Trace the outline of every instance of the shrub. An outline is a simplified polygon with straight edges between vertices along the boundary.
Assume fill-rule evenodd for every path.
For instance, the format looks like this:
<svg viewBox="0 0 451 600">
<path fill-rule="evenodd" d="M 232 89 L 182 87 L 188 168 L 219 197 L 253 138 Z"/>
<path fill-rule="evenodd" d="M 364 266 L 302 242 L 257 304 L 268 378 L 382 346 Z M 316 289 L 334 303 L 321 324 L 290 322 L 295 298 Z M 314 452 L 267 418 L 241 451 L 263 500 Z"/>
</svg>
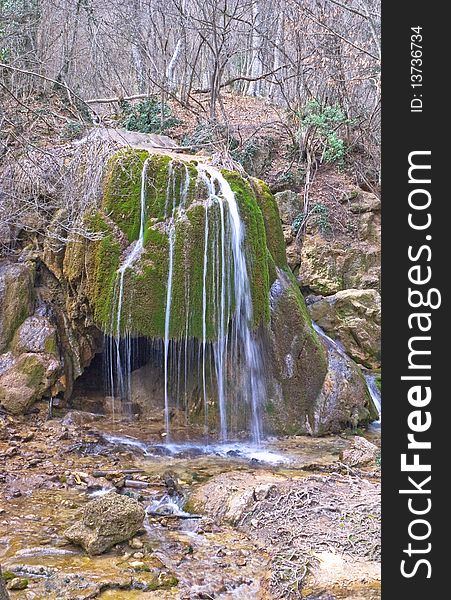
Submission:
<svg viewBox="0 0 451 600">
<path fill-rule="evenodd" d="M 314 141 L 317 142 L 322 152 L 321 159 L 325 162 L 331 163 L 332 161 L 343 165 L 346 151 L 345 143 L 339 136 L 339 130 L 341 126 L 351 122 L 346 116 L 341 107 L 337 104 L 323 106 L 318 101 L 314 100 L 308 103 L 301 118 L 301 124 L 304 129 L 312 129 Z"/>
<path fill-rule="evenodd" d="M 126 101 L 122 101 L 121 106 L 122 115 L 120 121 L 121 125 L 128 130 L 144 133 L 161 133 L 181 123 L 177 118 L 173 116 L 170 108 L 167 104 L 163 103 L 156 97 L 151 97 L 148 99 L 133 105 Z"/>
</svg>

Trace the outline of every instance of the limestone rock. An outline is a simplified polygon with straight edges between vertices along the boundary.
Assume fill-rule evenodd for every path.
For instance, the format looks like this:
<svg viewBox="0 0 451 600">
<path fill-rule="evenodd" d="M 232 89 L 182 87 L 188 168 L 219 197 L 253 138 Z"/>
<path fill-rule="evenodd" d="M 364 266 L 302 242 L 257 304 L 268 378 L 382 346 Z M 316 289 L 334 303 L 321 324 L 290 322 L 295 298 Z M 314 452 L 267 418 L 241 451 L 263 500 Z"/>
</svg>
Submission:
<svg viewBox="0 0 451 600">
<path fill-rule="evenodd" d="M 380 289 L 380 266 L 381 254 L 380 243 L 370 244 L 359 242 L 351 243 L 345 240 L 336 240 L 332 242 L 326 239 L 319 233 L 305 235 L 302 244 L 299 278 L 301 285 L 318 294 L 327 295 L 334 294 L 341 290 L 353 288 L 368 289 Z"/>
<path fill-rule="evenodd" d="M 323 338 L 323 342 L 328 352 L 328 371 L 322 389 L 315 402 L 312 413 L 313 417 L 309 422 L 312 435 L 324 435 L 332 433 L 337 433 L 348 427 L 356 427 L 360 424 L 365 424 L 379 418 L 378 411 L 374 405 L 361 370 L 333 341 Z"/>
<path fill-rule="evenodd" d="M 352 467 L 355 466 L 364 466 L 371 463 L 374 463 L 379 453 L 379 448 L 374 444 L 359 435 L 354 438 L 353 444 L 350 448 L 343 451 L 342 456 L 342 462 Z"/>
<path fill-rule="evenodd" d="M 287 245 L 286 252 L 288 265 L 294 273 L 300 267 L 301 263 L 301 259 L 302 255 L 300 246 L 295 239 L 288 247 Z"/>
<path fill-rule="evenodd" d="M 9 412 L 15 414 L 21 414 L 30 408 L 34 401 L 41 397 L 56 381 L 61 365 L 59 360 L 52 354 L 23 353 L 16 359 L 10 353 L 2 356 L 0 363 L 0 405 Z"/>
<path fill-rule="evenodd" d="M 308 307 L 311 317 L 325 332 L 329 336 L 341 343 L 351 358 L 371 369 L 380 368 L 380 349 L 381 301 L 379 292 L 375 290 L 362 290 L 348 289 L 310 303 Z"/>
<path fill-rule="evenodd" d="M 272 377 L 269 382 L 268 398 L 265 409 L 265 420 L 269 429 L 278 433 L 307 433 L 306 419 L 322 387 L 327 370 L 327 355 L 316 333 L 313 329 L 304 300 L 293 277 L 279 269 L 277 279 L 272 286 L 270 295 L 271 303 L 271 358 L 269 363 L 273 365 Z"/>
<path fill-rule="evenodd" d="M 50 354 L 57 354 L 58 350 L 56 328 L 46 316 L 34 315 L 25 320 L 16 332 L 12 344 L 13 351 L 17 354 L 30 352 L 31 353 L 46 352 Z"/>
<path fill-rule="evenodd" d="M 381 233 L 380 199 L 373 194 L 360 190 L 350 196 L 343 198 L 340 217 L 341 227 L 335 227 L 333 215 L 329 216 L 331 228 L 321 232 L 321 225 L 314 219 L 310 219 L 302 240 L 301 264 L 299 274 L 301 285 L 314 293 L 330 295 L 344 289 L 380 289 Z"/>
<path fill-rule="evenodd" d="M 144 509 L 135 499 L 112 492 L 98 499 L 93 500 L 84 506 L 79 515 L 79 520 L 63 533 L 69 541 L 80 546 L 91 555 L 101 554 L 116 544 L 132 539 L 142 526 L 145 515 Z"/>
<path fill-rule="evenodd" d="M 284 190 L 286 191 L 279 192 L 274 195 L 278 206 L 281 219 L 283 224 L 291 226 L 296 217 L 303 211 L 303 195 L 299 193 L 289 190 Z"/>
<path fill-rule="evenodd" d="M 31 263 L 16 263 L 5 261 L 0 264 L 0 352 L 4 352 L 7 348 L 16 330 L 27 317 L 31 314 L 33 305 L 34 267 Z"/>
</svg>

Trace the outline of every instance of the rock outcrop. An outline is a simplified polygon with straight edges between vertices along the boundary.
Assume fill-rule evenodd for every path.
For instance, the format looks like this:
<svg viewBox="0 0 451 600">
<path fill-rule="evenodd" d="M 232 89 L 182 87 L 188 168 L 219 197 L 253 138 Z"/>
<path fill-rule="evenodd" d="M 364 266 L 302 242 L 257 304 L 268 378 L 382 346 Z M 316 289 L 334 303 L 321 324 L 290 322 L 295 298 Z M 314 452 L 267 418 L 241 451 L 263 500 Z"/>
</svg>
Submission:
<svg viewBox="0 0 451 600">
<path fill-rule="evenodd" d="M 144 508 L 134 499 L 111 492 L 101 498 L 91 501 L 83 507 L 79 515 L 79 520 L 66 530 L 64 534 L 67 539 L 74 544 L 82 546 L 87 553 L 92 555 L 101 554 L 117 544 L 131 539 L 142 527 L 145 515 Z"/>
<path fill-rule="evenodd" d="M 35 273 L 33 264 L 8 261 L 2 261 L 0 267 L 0 353 L 6 350 L 16 330 L 31 313 L 33 308 L 33 294 Z"/>
<path fill-rule="evenodd" d="M 362 290 L 348 289 L 326 297 L 312 299 L 308 304 L 309 313 L 314 321 L 324 330 L 327 335 L 341 343 L 349 356 L 355 361 L 371 369 L 380 368 L 380 355 L 381 341 L 380 337 L 381 315 L 381 306 L 380 295 L 377 290 Z"/>
<path fill-rule="evenodd" d="M 46 305 L 41 303 L 35 312 L 35 264 L 31 262 L 21 262 L 4 261 L 0 266 L 0 325 L 1 339 L 0 368 L 0 405 L 9 412 L 16 414 L 26 412 L 36 399 L 40 398 L 52 388 L 62 371 L 62 366 L 59 353 L 56 328 L 46 314 Z"/>
<path fill-rule="evenodd" d="M 341 431 L 346 428 L 354 428 L 361 424 L 368 423 L 378 418 L 378 412 L 373 402 L 363 375 L 359 367 L 332 341 L 325 337 L 321 337 L 328 354 L 328 370 L 322 388 L 315 401 L 313 410 L 308 424 L 311 428 L 310 432 L 314 435 L 324 435 Z"/>
<path fill-rule="evenodd" d="M 201 358 L 208 343 L 213 357 L 220 326 L 226 331 L 233 326 L 235 293 L 234 268 L 231 259 L 234 227 L 228 216 L 238 209 L 246 269 L 252 303 L 251 333 L 269 342 L 266 373 L 268 393 L 262 415 L 268 431 L 275 433 L 325 433 L 370 419 L 366 390 L 353 362 L 340 362 L 319 340 L 297 282 L 289 269 L 298 260 L 284 249 L 287 236 L 294 236 L 291 225 L 302 209 L 302 195 L 289 192 L 279 194 L 280 210 L 266 183 L 231 171 L 212 169 L 203 158 L 158 152 L 140 142 L 137 147 L 112 150 L 105 175 L 102 199 L 98 207 L 84 215 L 84 227 L 97 235 L 79 237 L 74 233 L 67 244 L 62 243 L 63 231 L 59 229 L 64 214 L 55 215 L 49 224 L 52 235 L 22 257 L 23 262 L 4 261 L 0 266 L 0 405 L 12 414 L 26 412 L 36 400 L 59 394 L 70 400 L 74 381 L 83 374 L 97 352 L 102 352 L 103 336 L 127 335 L 148 342 L 168 338 L 176 343 L 187 338 Z M 159 384 L 151 387 L 157 397 L 148 401 L 148 389 L 131 401 L 133 413 L 145 413 L 146 405 L 155 413 L 157 403 L 162 411 L 162 355 L 149 365 L 149 358 L 135 365 L 134 381 L 141 376 L 159 377 Z M 184 400 L 192 424 L 205 423 L 217 430 L 218 412 L 213 391 L 207 408 L 194 373 L 193 396 Z M 352 205 L 361 222 L 362 235 L 372 239 L 377 205 L 367 196 Z M 360 306 L 355 301 L 344 321 L 335 320 L 341 335 L 350 339 Z M 249 406 L 233 415 L 237 432 L 245 429 L 239 419 L 248 418 Z M 172 268 L 170 318 L 166 321 L 169 273 Z M 362 332 L 362 343 L 351 351 L 371 352 Z M 228 374 L 224 385 L 234 384 L 238 370 Z M 204 371 L 205 382 L 211 378 L 208 358 Z M 233 196 L 232 204 L 222 201 Z M 225 317 L 221 326 L 219 310 Z"/>
<path fill-rule="evenodd" d="M 352 232 L 331 237 L 319 227 L 315 220 L 311 220 L 303 237 L 300 260 L 299 279 L 302 286 L 314 294 L 331 295 L 345 289 L 380 289 L 381 239 L 380 200 L 373 194 L 363 191 L 359 191 L 344 200 L 348 203 L 346 219 L 352 224 Z"/>
</svg>

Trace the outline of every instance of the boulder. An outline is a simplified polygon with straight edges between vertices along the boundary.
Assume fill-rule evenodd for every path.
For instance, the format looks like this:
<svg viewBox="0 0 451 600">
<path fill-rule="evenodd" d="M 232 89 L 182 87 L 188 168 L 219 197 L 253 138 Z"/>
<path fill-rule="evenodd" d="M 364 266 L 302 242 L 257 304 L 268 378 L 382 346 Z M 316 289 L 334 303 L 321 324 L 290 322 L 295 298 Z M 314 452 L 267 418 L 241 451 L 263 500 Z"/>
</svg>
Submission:
<svg viewBox="0 0 451 600">
<path fill-rule="evenodd" d="M 270 293 L 271 308 L 270 359 L 267 364 L 272 365 L 268 382 L 268 397 L 265 408 L 266 429 L 272 432 L 291 434 L 309 432 L 307 421 L 317 397 L 321 390 L 327 370 L 327 353 L 313 328 L 303 297 L 293 276 L 283 270 L 278 270 L 278 278 L 272 285 Z"/>
<path fill-rule="evenodd" d="M 25 320 L 15 333 L 12 343 L 12 349 L 15 354 L 28 353 L 37 353 L 44 352 L 50 354 L 58 354 L 57 333 L 56 328 L 51 322 L 48 317 L 39 315 L 33 315 Z"/>
<path fill-rule="evenodd" d="M 379 418 L 379 414 L 373 402 L 363 375 L 360 369 L 341 349 L 334 341 L 322 335 L 322 340 L 328 354 L 328 369 L 322 389 L 315 401 L 309 422 L 310 434 L 319 436 L 339 432 L 346 428 L 354 428 L 362 424 L 366 424 Z"/>
<path fill-rule="evenodd" d="M 33 292 L 35 271 L 33 263 L 17 263 L 6 261 L 0 263 L 0 353 L 7 349 L 16 330 L 32 312 L 33 306 Z"/>
<path fill-rule="evenodd" d="M 381 328 L 381 299 L 378 291 L 371 289 L 365 290 L 347 289 L 327 297 L 319 298 L 308 304 L 308 309 L 313 320 L 324 330 L 327 335 L 340 342 L 353 360 L 371 369 L 376 369 L 380 367 Z"/>
<path fill-rule="evenodd" d="M 281 220 L 283 224 L 291 226 L 293 222 L 303 211 L 303 195 L 299 193 L 290 190 L 286 190 L 276 193 L 274 196 L 278 206 Z"/>
<path fill-rule="evenodd" d="M 7 411 L 14 414 L 20 414 L 26 412 L 36 400 L 43 396 L 46 391 L 54 384 L 58 376 L 61 366 L 60 360 L 52 354 L 25 353 L 16 358 L 9 353 L 2 355 L 0 362 L 0 405 Z"/>
<path fill-rule="evenodd" d="M 351 447 L 343 451 L 342 456 L 342 462 L 350 466 L 350 467 L 363 466 L 374 463 L 380 451 L 378 447 L 361 436 L 356 436 Z"/>
<path fill-rule="evenodd" d="M 143 525 L 145 514 L 144 508 L 135 499 L 112 492 L 100 498 L 91 501 L 82 508 L 75 523 L 64 532 L 64 536 L 71 542 L 81 546 L 88 554 L 93 555 L 101 554 L 117 544 L 132 539 Z"/>
</svg>

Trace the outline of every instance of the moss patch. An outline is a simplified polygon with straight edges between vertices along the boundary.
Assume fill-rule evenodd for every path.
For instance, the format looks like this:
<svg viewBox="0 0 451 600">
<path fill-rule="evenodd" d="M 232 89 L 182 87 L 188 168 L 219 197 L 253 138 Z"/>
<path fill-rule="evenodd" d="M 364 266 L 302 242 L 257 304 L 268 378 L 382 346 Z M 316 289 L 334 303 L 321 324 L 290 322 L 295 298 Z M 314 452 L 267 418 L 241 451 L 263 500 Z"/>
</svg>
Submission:
<svg viewBox="0 0 451 600">
<path fill-rule="evenodd" d="M 230 185 L 235 195 L 241 217 L 245 227 L 245 242 L 248 252 L 248 274 L 250 282 L 253 305 L 253 312 L 254 326 L 269 322 L 270 317 L 269 294 L 269 274 L 267 256 L 267 252 L 265 224 L 262 212 L 256 201 L 255 194 L 249 183 L 236 172 L 228 171 L 223 171 L 224 176 Z"/>
<path fill-rule="evenodd" d="M 278 206 L 276 201 L 267 184 L 262 181 L 257 179 L 252 179 L 253 185 L 257 202 L 262 212 L 264 220 L 267 245 L 276 266 L 284 270 L 288 270 L 285 241 L 283 234 Z"/>
</svg>

